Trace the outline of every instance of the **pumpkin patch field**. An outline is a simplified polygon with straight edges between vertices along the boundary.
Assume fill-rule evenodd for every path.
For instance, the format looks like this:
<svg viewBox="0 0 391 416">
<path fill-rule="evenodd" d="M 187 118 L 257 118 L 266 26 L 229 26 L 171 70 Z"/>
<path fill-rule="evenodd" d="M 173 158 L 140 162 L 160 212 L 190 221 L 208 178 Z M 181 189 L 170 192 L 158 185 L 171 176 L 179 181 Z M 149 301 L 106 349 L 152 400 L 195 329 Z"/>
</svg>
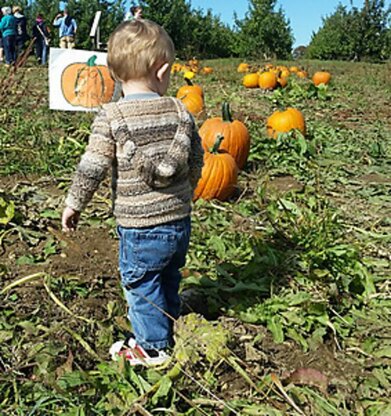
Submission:
<svg viewBox="0 0 391 416">
<path fill-rule="evenodd" d="M 391 415 L 391 290 L 390 283 L 391 245 L 391 65 L 321 61 L 257 62 L 224 59 L 175 63 L 168 94 L 182 99 L 194 116 L 205 150 L 205 166 L 194 197 L 191 244 L 181 286 L 183 313 L 175 324 L 176 343 L 170 362 L 162 368 L 132 368 L 125 362 L 112 362 L 108 354 L 111 344 L 130 330 L 117 267 L 118 242 L 114 220 L 110 213 L 110 178 L 106 179 L 81 217 L 79 230 L 70 235 L 61 232 L 60 219 L 65 196 L 75 168 L 87 144 L 93 114 L 49 111 L 47 70 L 28 63 L 14 73 L 0 69 L 0 415 L 149 415 L 382 416 Z"/>
</svg>

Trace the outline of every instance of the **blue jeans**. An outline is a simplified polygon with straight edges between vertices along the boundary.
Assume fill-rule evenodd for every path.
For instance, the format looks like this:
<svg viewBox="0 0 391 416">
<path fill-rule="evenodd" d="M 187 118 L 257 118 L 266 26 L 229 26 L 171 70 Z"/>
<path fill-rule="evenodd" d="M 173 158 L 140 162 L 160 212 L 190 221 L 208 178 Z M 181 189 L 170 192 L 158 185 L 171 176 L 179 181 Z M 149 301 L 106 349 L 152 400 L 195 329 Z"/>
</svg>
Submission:
<svg viewBox="0 0 391 416">
<path fill-rule="evenodd" d="M 16 36 L 5 36 L 7 37 L 3 37 L 3 45 L 5 56 L 6 64 L 11 64 L 15 62 L 16 60 Z"/>
<path fill-rule="evenodd" d="M 173 320 L 178 318 L 180 310 L 179 286 L 181 278 L 180 268 L 184 266 L 190 238 L 190 217 L 184 219 L 156 226 L 144 228 L 130 228 L 118 227 L 118 233 L 120 237 L 119 260 L 121 275 L 121 281 L 129 308 L 128 315 L 138 344 L 147 349 L 162 349 L 173 345 Z"/>
<path fill-rule="evenodd" d="M 47 44 L 45 43 L 44 39 L 36 39 L 35 48 L 37 58 L 39 63 L 43 65 L 45 65 L 47 61 L 48 50 L 49 48 Z"/>
</svg>

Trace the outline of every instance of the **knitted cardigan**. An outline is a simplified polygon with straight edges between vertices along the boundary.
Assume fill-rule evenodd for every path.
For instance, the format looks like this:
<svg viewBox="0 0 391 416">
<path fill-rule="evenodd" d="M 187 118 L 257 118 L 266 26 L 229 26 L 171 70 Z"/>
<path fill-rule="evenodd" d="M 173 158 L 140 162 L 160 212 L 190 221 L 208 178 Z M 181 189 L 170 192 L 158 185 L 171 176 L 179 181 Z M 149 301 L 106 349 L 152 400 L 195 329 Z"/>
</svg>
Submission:
<svg viewBox="0 0 391 416">
<path fill-rule="evenodd" d="M 112 168 L 113 211 L 118 225 L 131 228 L 139 228 L 157 225 L 184 218 L 190 214 L 193 191 L 200 177 L 203 164 L 203 152 L 200 139 L 193 119 L 180 100 L 170 97 L 161 97 L 150 99 L 121 101 L 104 105 L 94 120 L 88 146 L 79 164 L 66 200 L 66 205 L 77 211 L 83 210 L 106 175 L 108 168 Z"/>
</svg>

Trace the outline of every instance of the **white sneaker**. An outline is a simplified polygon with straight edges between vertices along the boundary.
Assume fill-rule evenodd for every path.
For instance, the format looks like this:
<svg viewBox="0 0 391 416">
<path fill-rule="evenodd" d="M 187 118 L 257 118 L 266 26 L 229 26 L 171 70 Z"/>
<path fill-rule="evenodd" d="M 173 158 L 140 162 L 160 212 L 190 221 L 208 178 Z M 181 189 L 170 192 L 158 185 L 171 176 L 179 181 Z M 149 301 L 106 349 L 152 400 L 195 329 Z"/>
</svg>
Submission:
<svg viewBox="0 0 391 416">
<path fill-rule="evenodd" d="M 138 345 L 134 337 L 130 336 L 129 338 L 124 341 L 118 341 L 113 344 L 110 349 L 109 352 L 113 360 L 116 361 L 122 356 L 124 356 L 126 360 L 130 365 L 135 366 L 139 365 L 150 366 L 156 366 L 161 365 L 167 362 L 171 358 L 164 350 L 150 349 L 144 349 L 142 346 Z"/>
</svg>

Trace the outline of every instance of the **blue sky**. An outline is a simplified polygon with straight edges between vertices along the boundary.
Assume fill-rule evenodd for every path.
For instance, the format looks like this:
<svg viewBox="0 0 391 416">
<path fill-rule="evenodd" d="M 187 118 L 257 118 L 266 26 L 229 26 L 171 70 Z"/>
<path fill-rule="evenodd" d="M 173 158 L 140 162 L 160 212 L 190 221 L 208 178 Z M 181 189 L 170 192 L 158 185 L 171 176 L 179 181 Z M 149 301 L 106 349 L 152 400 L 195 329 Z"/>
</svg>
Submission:
<svg viewBox="0 0 391 416">
<path fill-rule="evenodd" d="M 349 7 L 351 0 L 278 0 L 278 6 L 282 6 L 286 16 L 290 20 L 295 38 L 294 46 L 303 45 L 308 44 L 311 38 L 312 32 L 317 30 L 322 22 L 321 18 L 332 13 L 335 9 L 339 2 Z M 205 10 L 211 8 L 214 14 L 219 15 L 223 21 L 229 24 L 233 24 L 233 15 L 235 10 L 239 18 L 242 18 L 248 10 L 249 1 L 245 0 L 190 0 L 193 8 L 201 8 Z M 365 0 L 352 0 L 353 6 L 361 7 Z M 387 0 L 386 4 L 390 5 L 391 0 Z"/>
</svg>

